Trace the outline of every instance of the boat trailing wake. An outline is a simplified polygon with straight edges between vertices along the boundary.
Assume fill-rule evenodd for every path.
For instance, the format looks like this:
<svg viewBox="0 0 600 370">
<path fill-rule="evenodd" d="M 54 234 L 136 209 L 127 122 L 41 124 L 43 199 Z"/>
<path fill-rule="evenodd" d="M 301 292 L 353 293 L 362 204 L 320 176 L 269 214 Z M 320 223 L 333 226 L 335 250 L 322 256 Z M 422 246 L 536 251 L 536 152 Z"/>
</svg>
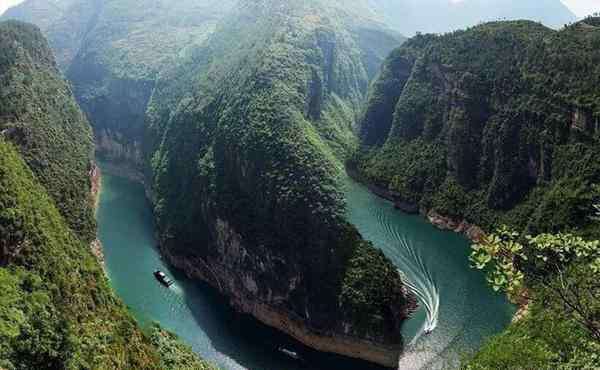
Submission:
<svg viewBox="0 0 600 370">
<path fill-rule="evenodd" d="M 425 310 L 426 314 L 426 319 L 420 333 L 430 333 L 437 327 L 439 314 L 440 297 L 438 288 L 433 278 L 420 257 L 403 237 L 400 242 L 404 249 L 409 252 L 408 257 L 412 257 L 412 263 L 407 263 L 408 271 L 399 271 L 405 284 L 416 296 Z M 418 339 L 419 335 L 413 338 L 412 344 Z M 409 272 L 411 277 L 406 276 Z"/>
<path fill-rule="evenodd" d="M 424 309 L 426 314 L 426 319 L 419 333 L 412 339 L 411 344 L 414 344 L 421 334 L 431 332 L 437 327 L 438 323 L 440 300 L 439 290 L 434 278 L 425 264 L 421 256 L 415 249 L 411 243 L 394 227 L 387 222 L 384 215 L 380 213 L 378 216 L 380 224 L 384 226 L 386 232 L 391 235 L 400 248 L 394 248 L 395 251 L 389 257 L 398 262 L 401 268 L 398 269 L 403 281 L 409 289 L 417 298 Z"/>
</svg>

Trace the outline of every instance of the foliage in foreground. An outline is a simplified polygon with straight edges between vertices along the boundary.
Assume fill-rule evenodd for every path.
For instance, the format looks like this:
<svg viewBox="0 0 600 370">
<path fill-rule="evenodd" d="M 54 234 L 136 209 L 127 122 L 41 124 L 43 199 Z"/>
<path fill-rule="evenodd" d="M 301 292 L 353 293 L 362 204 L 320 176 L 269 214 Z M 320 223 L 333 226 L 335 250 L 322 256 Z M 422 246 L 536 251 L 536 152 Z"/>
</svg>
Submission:
<svg viewBox="0 0 600 370">
<path fill-rule="evenodd" d="M 513 297 L 527 291 L 530 306 L 525 318 L 510 327 L 507 331 L 492 339 L 469 361 L 467 369 L 492 369 L 498 366 L 511 369 L 596 369 L 600 363 L 600 241 L 587 241 L 578 236 L 569 234 L 542 234 L 535 237 L 523 236 L 502 226 L 496 233 L 485 237 L 483 241 L 473 246 L 471 258 L 475 268 L 486 271 L 489 282 L 496 291 L 505 291 Z"/>
<path fill-rule="evenodd" d="M 151 329 L 150 340 L 152 344 L 156 347 L 161 360 L 161 370 L 216 370 L 216 368 L 202 361 L 192 350 L 189 346 L 182 343 L 175 334 L 163 329 L 157 325 L 153 325 Z"/>
<path fill-rule="evenodd" d="M 591 338 L 581 325 L 565 316 L 564 306 L 552 298 L 548 297 L 541 291 L 530 307 L 530 312 L 526 317 L 511 326 L 504 332 L 488 340 L 479 351 L 461 367 L 465 370 L 494 370 L 498 369 L 517 370 L 572 370 L 576 369 L 593 370 L 600 368 L 600 344 Z"/>
</svg>

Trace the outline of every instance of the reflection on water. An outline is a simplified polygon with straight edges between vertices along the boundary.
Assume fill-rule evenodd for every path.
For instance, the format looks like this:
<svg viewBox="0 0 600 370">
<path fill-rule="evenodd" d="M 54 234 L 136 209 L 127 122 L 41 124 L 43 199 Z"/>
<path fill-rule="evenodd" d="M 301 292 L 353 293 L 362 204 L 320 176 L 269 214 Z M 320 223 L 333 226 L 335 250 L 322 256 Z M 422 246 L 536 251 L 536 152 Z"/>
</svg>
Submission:
<svg viewBox="0 0 600 370">
<path fill-rule="evenodd" d="M 155 321 L 178 335 L 203 357 L 224 369 L 290 370 L 301 369 L 381 369 L 376 366 L 331 355 L 316 353 L 274 330 L 230 310 L 225 299 L 203 284 L 191 281 L 165 264 L 156 249 L 151 211 L 141 186 L 130 181 L 104 173 L 102 179 L 102 192 L 97 214 L 100 239 L 103 243 L 108 275 L 114 288 L 143 326 Z M 407 283 L 419 298 L 422 306 L 405 325 L 403 331 L 409 347 L 400 364 L 401 369 L 433 367 L 456 358 L 461 350 L 474 348 L 487 336 L 498 331 L 509 321 L 512 310 L 502 297 L 491 294 L 482 277 L 468 268 L 467 256 L 468 246 L 464 239 L 456 235 L 437 231 L 420 218 L 404 215 L 394 210 L 390 204 L 373 196 L 362 187 L 350 182 L 347 191 L 349 217 L 365 237 L 381 248 L 403 273 Z M 159 284 L 151 274 L 156 268 L 164 271 L 176 281 L 170 290 Z M 306 361 L 301 363 L 290 359 L 276 350 L 280 345 L 302 353 Z M 428 336 L 422 333 L 434 329 Z"/>
</svg>

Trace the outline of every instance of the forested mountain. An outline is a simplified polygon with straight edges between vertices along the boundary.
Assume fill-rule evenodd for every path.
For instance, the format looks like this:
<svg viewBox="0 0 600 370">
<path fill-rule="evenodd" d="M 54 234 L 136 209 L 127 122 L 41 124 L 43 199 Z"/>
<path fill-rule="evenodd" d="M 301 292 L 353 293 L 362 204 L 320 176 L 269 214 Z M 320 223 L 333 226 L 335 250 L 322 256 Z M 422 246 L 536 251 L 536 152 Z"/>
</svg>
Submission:
<svg viewBox="0 0 600 370">
<path fill-rule="evenodd" d="M 559 0 L 369 0 L 380 13 L 386 23 L 407 36 L 413 36 L 416 32 L 427 33 L 443 33 L 465 28 L 483 22 L 502 20 L 518 20 L 525 19 L 540 22 L 549 27 L 556 28 L 575 21 L 577 17 Z"/>
<path fill-rule="evenodd" d="M 89 198 L 89 182 L 87 174 L 92 159 L 93 149 L 92 135 L 90 126 L 74 100 L 70 89 L 61 76 L 57 68 L 51 51 L 42 35 L 16 23 L 11 23 L 4 26 L 1 42 L 3 46 L 0 62 L 0 72 L 3 91 L 0 97 L 0 129 L 4 137 L 14 142 L 25 160 L 57 203 L 69 225 L 85 240 L 89 241 L 94 238 L 95 228 Z M 23 40 L 19 43 L 12 43 L 14 39 Z M 18 35 L 22 31 L 26 35 Z"/>
<path fill-rule="evenodd" d="M 75 102 L 68 85 L 60 76 L 47 42 L 35 26 L 13 21 L 0 23 L 0 290 L 0 369 L 119 368 L 164 369 L 163 347 L 178 348 L 171 337 L 157 329 L 152 340 L 143 335 L 118 298 L 114 296 L 99 264 L 90 251 L 89 243 L 95 234 L 88 172 L 91 168 L 92 152 L 91 129 Z M 189 353 L 187 348 L 168 354 L 173 359 L 175 353 Z"/>
<path fill-rule="evenodd" d="M 416 36 L 390 56 L 379 79 L 374 83 L 361 125 L 361 137 L 365 149 L 356 163 L 367 179 L 394 192 L 399 201 L 414 204 L 425 210 L 433 209 L 445 215 L 469 220 L 486 228 L 502 222 L 532 233 L 586 228 L 589 223 L 589 204 L 595 193 L 591 185 L 598 182 L 600 174 L 595 154 L 598 149 L 598 126 L 600 119 L 600 98 L 597 88 L 600 76 L 600 30 L 594 17 L 557 32 L 531 22 L 511 22 L 491 23 L 443 36 Z"/>
<path fill-rule="evenodd" d="M 95 129 L 99 153 L 128 160 L 144 171 L 152 194 L 164 252 L 175 265 L 210 283 L 230 298 L 232 305 L 318 349 L 353 356 L 388 365 L 396 362 L 403 343 L 398 329 L 416 303 L 403 284 L 395 267 L 346 221 L 339 180 L 343 172 L 343 160 L 357 145 L 352 129 L 369 84 L 387 53 L 402 42 L 402 38 L 384 26 L 366 1 L 338 2 L 241 1 L 226 17 L 217 11 L 228 9 L 228 2 L 184 2 L 168 9 L 173 19 L 165 16 L 165 1 L 117 1 L 97 2 L 102 9 L 92 15 L 75 53 L 62 51 L 60 42 L 54 44 L 59 55 L 75 55 L 62 65 Z M 72 2 L 66 9 L 91 8 L 91 2 Z M 172 39 L 162 34 L 164 26 L 173 24 Z M 51 40 L 64 37 L 48 26 Z M 29 10 L 34 3 L 25 2 L 21 7 Z"/>
<path fill-rule="evenodd" d="M 416 1 L 360 0 L 182 0 L 27 0 L 4 15 L 37 23 L 57 56 L 57 65 L 39 31 L 22 23 L 7 22 L 0 25 L 0 217 L 0 282 L 8 293 L 0 298 L 0 347 L 0 368 L 194 368 L 204 366 L 168 334 L 156 330 L 150 339 L 143 335 L 112 293 L 87 245 L 95 235 L 88 176 L 92 159 L 92 132 L 58 71 L 63 71 L 94 130 L 97 154 L 120 161 L 141 178 L 152 201 L 162 254 L 190 277 L 210 283 L 236 309 L 286 333 L 310 347 L 394 367 L 405 344 L 399 330 L 417 305 L 395 266 L 347 221 L 342 189 L 345 169 L 406 210 L 448 217 L 450 224 L 477 224 L 487 232 L 504 223 L 517 232 L 502 231 L 492 244 L 526 245 L 519 257 L 501 265 L 528 283 L 525 290 L 535 297 L 530 317 L 487 345 L 470 366 L 493 369 L 499 363 L 527 358 L 529 366 L 588 366 L 597 346 L 588 337 L 598 321 L 594 307 L 582 327 L 577 314 L 567 317 L 552 287 L 557 281 L 544 263 L 534 264 L 538 245 L 575 245 L 586 259 L 595 247 L 575 238 L 516 240 L 519 233 L 572 232 L 579 236 L 599 236 L 593 204 L 598 203 L 600 104 L 600 22 L 593 17 L 557 31 L 531 21 L 492 22 L 443 35 L 420 34 L 407 41 L 396 32 L 445 31 L 492 18 L 530 18 L 554 26 L 573 21 L 573 15 L 557 0 L 532 1 L 468 0 L 460 2 Z M 595 272 L 580 260 L 570 265 L 549 259 L 567 278 L 596 295 Z M 473 259 L 483 269 L 491 260 L 484 242 Z M 489 281 L 506 286 L 497 273 Z M 556 335 L 545 338 L 542 328 Z"/>
<path fill-rule="evenodd" d="M 368 85 L 370 75 L 386 49 L 399 42 L 377 24 L 360 18 L 331 2 L 244 1 L 218 28 L 205 47 L 195 51 L 190 59 L 162 74 L 151 100 L 146 151 L 151 168 L 156 215 L 162 238 L 162 250 L 174 264 L 207 281 L 229 297 L 234 307 L 286 332 L 308 345 L 321 350 L 365 359 L 389 366 L 396 363 L 402 346 L 399 330 L 415 302 L 404 287 L 394 266 L 361 237 L 344 218 L 344 203 L 339 181 L 342 173 L 342 159 L 356 146 L 351 128 Z"/>
<path fill-rule="evenodd" d="M 511 368 L 594 368 L 598 367 L 598 332 L 600 254 L 597 241 L 586 242 L 582 237 L 598 239 L 600 229 L 596 218 L 600 169 L 597 154 L 600 149 L 600 18 L 588 18 L 557 32 L 528 21 L 489 23 L 442 36 L 418 35 L 390 54 L 373 86 L 360 125 L 361 149 L 348 164 L 355 175 L 395 201 L 398 207 L 429 214 L 431 220 L 443 215 L 454 219 L 447 225 L 461 231 L 461 221 L 482 226 L 489 236 L 479 236 L 472 257 L 474 265 L 489 272 L 489 280 L 496 290 L 505 289 L 518 301 L 530 301 L 529 314 L 505 333 L 489 342 L 468 367 L 474 369 Z"/>
<path fill-rule="evenodd" d="M 141 166 L 141 138 L 143 131 L 145 109 L 153 88 L 154 80 L 161 69 L 173 63 L 177 57 L 185 55 L 186 48 L 204 41 L 224 12 L 230 8 L 234 0 L 173 1 L 161 0 L 27 0 L 18 6 L 7 11 L 2 18 L 13 18 L 37 24 L 48 38 L 58 60 L 60 67 L 72 84 L 79 103 L 90 119 L 95 131 L 97 150 L 111 157 L 127 158 Z"/>
</svg>

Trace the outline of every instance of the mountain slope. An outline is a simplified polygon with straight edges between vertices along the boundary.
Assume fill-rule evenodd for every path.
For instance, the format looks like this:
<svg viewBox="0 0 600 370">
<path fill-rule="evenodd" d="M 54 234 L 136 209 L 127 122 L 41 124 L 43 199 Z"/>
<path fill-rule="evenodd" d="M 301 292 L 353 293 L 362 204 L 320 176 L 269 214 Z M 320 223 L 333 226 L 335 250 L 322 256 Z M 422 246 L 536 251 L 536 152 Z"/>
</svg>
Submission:
<svg viewBox="0 0 600 370">
<path fill-rule="evenodd" d="M 93 145 L 90 127 L 73 98 L 69 87 L 59 74 L 50 50 L 43 36 L 38 32 L 32 32 L 30 25 L 10 22 L 4 23 L 0 35 L 0 87 L 3 92 L 0 96 L 0 130 L 4 136 L 16 144 L 25 160 L 56 201 L 63 215 L 73 230 L 86 240 L 91 241 L 95 234 L 95 223 L 93 219 L 89 188 L 88 172 L 92 158 Z"/>
<path fill-rule="evenodd" d="M 369 84 L 385 55 L 403 40 L 380 23 L 366 1 L 332 2 L 314 1 L 298 4 L 282 1 L 240 2 L 231 15 L 194 13 L 190 9 L 214 6 L 215 2 L 185 2 L 168 17 L 164 17 L 165 1 L 131 1 L 105 1 L 69 65 L 66 69 L 79 100 L 95 128 L 99 153 L 126 160 L 144 171 L 153 197 L 164 252 L 176 265 L 209 282 L 230 298 L 234 306 L 320 350 L 340 353 L 388 365 L 394 364 L 403 346 L 399 328 L 415 304 L 392 264 L 379 252 L 375 251 L 344 219 L 344 206 L 339 180 L 343 173 L 342 160 L 358 145 L 352 129 Z M 151 44 L 154 36 L 139 40 L 148 31 L 185 37 L 164 39 L 165 46 Z M 189 23 L 175 17 L 190 12 Z M 218 9 L 225 9 L 228 2 L 220 2 Z"/>
<path fill-rule="evenodd" d="M 600 95 L 598 91 L 600 30 L 595 19 L 589 19 L 557 32 L 531 22 L 503 22 L 486 24 L 444 36 L 418 36 L 390 55 L 379 80 L 374 85 L 360 126 L 364 149 L 350 165 L 357 167 L 364 179 L 385 189 L 400 205 L 410 209 L 433 210 L 456 219 L 464 219 L 488 228 L 502 222 L 533 233 L 563 231 L 578 228 L 584 230 L 590 223 L 591 202 L 596 195 L 592 185 L 600 180 L 600 168 L 594 154 L 598 149 L 598 124 L 600 120 Z"/>
<path fill-rule="evenodd" d="M 344 206 L 339 181 L 342 171 L 341 161 L 356 145 L 350 128 L 369 81 L 369 64 L 362 47 L 363 35 L 381 33 L 380 40 L 391 39 L 379 25 L 360 21 L 336 6 L 317 1 L 290 4 L 284 1 L 245 2 L 222 23 L 204 48 L 200 49 L 186 62 L 162 75 L 151 101 L 146 145 L 153 181 L 155 210 L 162 239 L 162 250 L 172 263 L 186 270 L 191 275 L 206 280 L 230 298 L 233 306 L 317 349 L 361 358 L 388 366 L 396 364 L 402 345 L 399 329 L 414 305 L 414 297 L 408 294 L 394 266 L 359 235 L 344 219 Z"/>
<path fill-rule="evenodd" d="M 159 334 L 163 339 L 150 341 L 140 330 L 121 302 L 112 292 L 100 265 L 90 251 L 89 240 L 95 233 L 91 210 L 90 184 L 87 178 L 91 155 L 91 130 L 76 104 L 67 84 L 60 76 L 46 41 L 35 26 L 13 21 L 0 23 L 0 290 L 0 368 L 7 369 L 166 369 L 172 364 L 198 364 L 190 350 L 174 342 L 172 337 L 156 329 L 153 339 Z"/>
<path fill-rule="evenodd" d="M 144 115 L 157 73 L 175 59 L 186 53 L 186 47 L 202 42 L 213 29 L 217 21 L 233 4 L 233 0 L 190 0 L 173 2 L 165 0 L 55 0 L 51 2 L 44 0 L 29 0 L 6 12 L 3 18 L 13 18 L 38 24 L 49 40 L 61 67 L 72 84 L 78 101 L 92 123 L 97 141 L 96 151 L 108 157 L 126 159 L 141 165 L 141 136 L 143 132 Z"/>
</svg>

